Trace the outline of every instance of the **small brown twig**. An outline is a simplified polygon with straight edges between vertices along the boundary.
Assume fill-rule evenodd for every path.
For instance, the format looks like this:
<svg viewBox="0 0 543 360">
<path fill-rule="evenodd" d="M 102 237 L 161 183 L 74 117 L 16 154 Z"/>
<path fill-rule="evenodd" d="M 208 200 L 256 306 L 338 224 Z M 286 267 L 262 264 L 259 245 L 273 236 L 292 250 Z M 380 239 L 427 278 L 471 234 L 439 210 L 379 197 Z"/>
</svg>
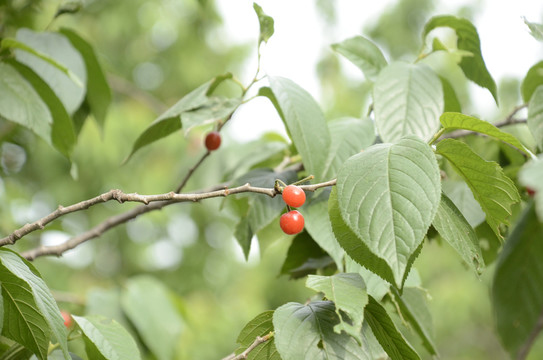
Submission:
<svg viewBox="0 0 543 360">
<path fill-rule="evenodd" d="M 206 152 L 193 167 L 189 169 L 189 170 L 175 191 L 176 193 L 180 193 L 185 186 L 192 175 L 195 171 L 211 153 L 208 149 Z"/>
<path fill-rule="evenodd" d="M 221 360 L 242 360 L 247 359 L 250 352 L 254 350 L 257 346 L 270 340 L 274 335 L 273 331 L 263 336 L 257 336 L 253 343 L 245 350 L 241 353 L 237 355 L 233 354 L 229 355 Z"/>
</svg>

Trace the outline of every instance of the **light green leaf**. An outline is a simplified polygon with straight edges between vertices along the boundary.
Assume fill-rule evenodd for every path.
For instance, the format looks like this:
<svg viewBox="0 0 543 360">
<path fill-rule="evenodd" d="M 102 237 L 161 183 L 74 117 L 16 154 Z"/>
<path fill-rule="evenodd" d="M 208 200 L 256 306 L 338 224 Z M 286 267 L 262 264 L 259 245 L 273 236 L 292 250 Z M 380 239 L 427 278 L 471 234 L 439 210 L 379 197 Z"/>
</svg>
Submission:
<svg viewBox="0 0 543 360">
<path fill-rule="evenodd" d="M 472 228 L 475 228 L 485 221 L 486 215 L 477 201 L 469 187 L 464 181 L 457 181 L 448 179 L 442 180 L 442 191 L 454 204 L 465 218 Z"/>
<path fill-rule="evenodd" d="M 497 264 L 493 281 L 492 294 L 493 309 L 496 316 L 497 330 L 501 337 L 502 342 L 513 358 L 524 359 L 530 349 L 533 339 L 542 330 L 540 325 L 543 321 L 543 268 L 540 263 L 543 256 L 543 243 L 538 235 L 543 233 L 543 225 L 538 221 L 532 203 L 525 210 L 508 238 L 500 255 Z"/>
<path fill-rule="evenodd" d="M 433 355 L 438 355 L 434 340 L 432 318 L 427 303 L 427 295 L 426 291 L 418 288 L 406 287 L 401 295 L 397 290 L 393 290 L 395 302 L 398 304 L 402 317 L 407 320 L 421 339 L 426 350 Z"/>
<path fill-rule="evenodd" d="M 275 344 L 280 355 L 283 360 L 298 360 L 302 359 L 321 360 L 369 360 L 370 356 L 352 337 L 344 333 L 338 334 L 334 331 L 334 327 L 340 322 L 335 310 L 334 303 L 330 301 L 310 302 L 306 305 L 290 302 L 276 309 L 273 316 L 273 323 L 275 331 Z"/>
<path fill-rule="evenodd" d="M 237 341 L 240 345 L 240 346 L 236 352 L 238 355 L 248 348 L 255 340 L 258 336 L 262 337 L 268 334 L 274 330 L 272 320 L 274 311 L 265 311 L 257 316 L 248 323 L 247 323 L 238 336 Z M 282 360 L 275 346 L 275 341 L 273 337 L 271 339 L 260 345 L 249 353 L 247 360 Z"/>
<path fill-rule="evenodd" d="M 488 122 L 469 116 L 459 113 L 450 112 L 441 114 L 440 121 L 444 128 L 447 130 L 463 129 L 480 133 L 480 134 L 484 134 L 511 145 L 522 151 L 528 155 L 530 155 L 530 153 L 522 143 L 514 136 L 501 130 L 492 124 Z"/>
<path fill-rule="evenodd" d="M 361 275 L 364 281 L 366 288 L 367 293 L 377 300 L 381 301 L 385 295 L 389 292 L 390 284 L 382 278 L 373 272 L 367 269 L 356 262 L 347 255 L 345 258 L 345 272 L 355 272 Z"/>
<path fill-rule="evenodd" d="M 128 280 L 121 297 L 121 304 L 124 311 L 127 316 L 136 328 L 142 340 L 158 360 L 169 360 L 173 358 L 174 352 L 184 326 L 184 323 L 179 313 L 170 299 L 171 295 L 166 287 L 161 283 L 149 276 L 142 275 Z M 167 322 L 163 321 L 167 318 Z"/>
<path fill-rule="evenodd" d="M 420 359 L 420 357 L 398 330 L 384 308 L 374 299 L 370 295 L 369 302 L 365 307 L 364 314 L 365 318 L 370 326 L 376 338 L 392 360 Z"/>
<path fill-rule="evenodd" d="M 531 67 L 528 71 L 522 82 L 521 87 L 521 91 L 524 102 L 528 103 L 532 96 L 538 86 L 543 85 L 543 61 L 540 61 Z"/>
<path fill-rule="evenodd" d="M 444 104 L 443 87 L 437 75 L 426 64 L 410 64 L 397 62 L 390 64 L 382 70 L 375 82 L 373 91 L 375 118 L 375 123 L 378 133 L 384 142 L 394 142 L 406 135 L 416 135 L 428 141 L 440 127 L 439 116 L 443 110 Z"/>
<path fill-rule="evenodd" d="M 17 61 L 21 62 L 29 67 L 39 76 L 43 79 L 56 94 L 63 104 L 69 114 L 73 114 L 80 106 L 85 96 L 86 91 L 87 77 L 84 60 L 81 55 L 71 44 L 66 37 L 58 33 L 44 32 L 35 32 L 25 28 L 17 30 L 16 39 L 20 42 L 42 54 L 50 58 L 67 69 L 68 73 L 51 64 L 52 63 L 30 52 L 19 50 L 15 51 Z"/>
<path fill-rule="evenodd" d="M 129 333 L 120 324 L 113 320 L 97 315 L 87 316 L 83 317 L 71 315 L 83 333 L 87 355 L 89 359 L 98 360 L 136 360 L 141 359 L 140 353 L 136 343 Z"/>
<path fill-rule="evenodd" d="M 338 174 L 337 187 L 337 198 L 342 217 L 349 228 L 374 255 L 385 261 L 393 277 L 393 283 L 401 287 L 413 255 L 420 246 L 438 208 L 441 192 L 439 167 L 431 148 L 425 143 L 414 137 L 407 137 L 394 144 L 377 144 L 348 159 Z M 354 260 L 365 266 L 364 259 L 354 252 L 361 244 L 345 244 L 338 238 L 340 243 Z M 377 273 L 387 279 L 391 279 Z"/>
<path fill-rule="evenodd" d="M 387 61 L 379 48 L 371 41 L 361 36 L 356 36 L 330 46 L 336 51 L 345 57 L 362 70 L 365 76 L 370 80 L 375 80 L 382 68 L 383 68 L 387 65 Z"/>
<path fill-rule="evenodd" d="M 268 77 L 271 88 L 261 88 L 259 93 L 270 98 L 286 126 L 292 141 L 302 158 L 305 170 L 309 173 L 314 175 L 316 182 L 324 180 L 326 169 L 326 164 L 331 141 L 328 129 L 323 113 L 318 105 L 308 92 L 289 79 L 278 77 Z"/>
<path fill-rule="evenodd" d="M 344 331 L 362 343 L 361 333 L 364 316 L 364 308 L 368 301 L 368 296 L 364 281 L 358 273 L 339 273 L 331 276 L 327 276 L 309 275 L 306 281 L 306 287 L 313 289 L 313 290 L 323 292 L 326 298 L 334 302 L 337 315 L 341 322 L 334 327 L 334 331 L 339 334 Z M 347 314 L 351 321 L 347 321 L 343 318 L 342 313 Z"/>
<path fill-rule="evenodd" d="M 15 122 L 29 129 L 42 138 L 51 145 L 51 128 L 52 118 L 48 108 L 39 95 L 29 82 L 11 66 L 4 63 L 0 63 L 0 115 L 10 121 Z"/>
<path fill-rule="evenodd" d="M 444 112 L 461 112 L 461 107 L 460 102 L 453 87 L 449 81 L 445 77 L 439 76 L 440 80 L 442 84 L 444 97 Z"/>
<path fill-rule="evenodd" d="M 31 85 L 45 103 L 49 110 L 52 117 L 51 140 L 55 148 L 64 155 L 69 158 L 77 140 L 74 128 L 72 121 L 63 104 L 45 81 L 44 81 L 31 69 L 25 65 L 13 61 L 9 64 L 14 67 Z"/>
<path fill-rule="evenodd" d="M 536 142 L 539 149 L 543 150 L 543 85 L 537 88 L 533 94 L 530 100 L 528 108 L 528 113 L 527 124 Z"/>
<path fill-rule="evenodd" d="M 0 281 L 4 305 L 4 334 L 32 350 L 39 358 L 45 358 L 50 339 L 59 344 L 66 359 L 69 359 L 67 348 L 67 335 L 59 309 L 47 286 L 33 266 L 13 251 L 2 248 L 0 252 Z"/>
<path fill-rule="evenodd" d="M 532 22 L 530 22 L 525 18 L 524 17 L 524 21 L 530 30 L 531 34 L 536 40 L 543 41 L 543 24 L 536 23 Z"/>
<path fill-rule="evenodd" d="M 500 224 L 508 224 L 508 218 L 512 213 L 511 208 L 513 204 L 520 201 L 520 197 L 516 188 L 512 180 L 505 175 L 499 164 L 485 160 L 478 155 L 467 145 L 455 139 L 444 139 L 437 144 L 437 152 L 448 160 L 460 176 L 464 179 L 486 215 L 486 220 L 498 237 L 502 238 L 499 228 Z"/>
<path fill-rule="evenodd" d="M 469 20 L 446 15 L 444 16 L 437 16 L 430 19 L 425 25 L 422 36 L 423 41 L 431 30 L 440 27 L 449 27 L 456 31 L 457 39 L 457 45 L 458 49 L 468 51 L 473 56 L 463 56 L 461 60 L 460 65 L 466 77 L 480 86 L 489 90 L 496 102 L 498 102 L 497 89 L 496 84 L 486 67 L 481 51 L 480 40 L 476 28 Z"/>
<path fill-rule="evenodd" d="M 519 172 L 518 177 L 520 184 L 527 187 L 532 189 L 535 193 L 534 198 L 536 211 L 541 222 L 543 222 L 543 181 L 541 181 L 543 178 L 543 155 L 540 155 L 538 159 L 528 162 L 523 166 Z"/>
<path fill-rule="evenodd" d="M 92 46 L 75 32 L 67 28 L 62 28 L 60 31 L 81 54 L 85 63 L 87 75 L 87 92 L 86 97 L 94 117 L 100 126 L 104 126 L 107 111 L 112 99 L 111 91 L 108 84 L 104 73 Z"/>
<path fill-rule="evenodd" d="M 444 240 L 446 240 L 457 252 L 468 266 L 470 266 L 477 274 L 481 274 L 485 266 L 484 261 L 476 233 L 452 201 L 444 194 L 442 194 L 440 205 L 438 209 L 432 224 Z"/>
<path fill-rule="evenodd" d="M 270 39 L 274 32 L 274 19 L 271 17 L 265 14 L 261 7 L 257 4 L 253 2 L 253 7 L 258 17 L 260 28 L 259 43 L 266 42 Z"/>
</svg>

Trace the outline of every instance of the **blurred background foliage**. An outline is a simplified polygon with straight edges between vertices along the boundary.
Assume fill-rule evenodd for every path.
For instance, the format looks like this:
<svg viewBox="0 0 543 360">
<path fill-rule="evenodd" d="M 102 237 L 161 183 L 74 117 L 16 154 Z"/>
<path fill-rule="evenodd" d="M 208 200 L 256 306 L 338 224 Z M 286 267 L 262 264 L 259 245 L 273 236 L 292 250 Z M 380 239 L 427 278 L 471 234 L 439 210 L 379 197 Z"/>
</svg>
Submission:
<svg viewBox="0 0 543 360">
<path fill-rule="evenodd" d="M 212 77 L 227 72 L 240 73 L 247 57 L 254 56 L 257 33 L 254 42 L 242 45 L 220 41 L 221 17 L 213 0 L 139 0 L 123 1 L 87 0 L 80 13 L 63 15 L 51 22 L 60 1 L 20 0 L 0 0 L 0 37 L 13 36 L 18 27 L 27 27 L 39 30 L 72 27 L 94 46 L 106 71 L 114 96 L 103 132 L 90 117 L 81 131 L 71 164 L 56 151 L 24 129 L 6 121 L 0 121 L 1 170 L 0 175 L 0 232 L 5 234 L 54 210 L 59 204 L 68 205 L 116 188 L 142 194 L 164 193 L 172 190 L 203 152 L 201 130 L 193 131 L 186 137 L 178 133 L 142 150 L 127 164 L 120 166 L 137 136 L 157 115 L 184 95 Z M 233 235 L 237 215 L 218 198 L 195 204 L 179 204 L 146 215 L 106 233 L 57 259 L 40 258 L 34 262 L 64 308 L 78 314 L 99 310 L 130 326 L 120 313 L 104 299 L 116 295 L 130 277 L 149 273 L 169 287 L 185 323 L 175 358 L 204 360 L 221 358 L 236 349 L 235 339 L 245 323 L 261 312 L 291 301 L 303 302 L 313 293 L 304 287 L 303 280 L 290 280 L 279 273 L 291 239 L 281 236 L 260 255 L 255 252 L 246 263 Z M 434 319 L 437 346 L 443 359 L 507 359 L 494 333 L 488 295 L 492 271 L 492 265 L 479 280 L 461 264 L 453 250 L 431 240 L 415 263 L 431 298 L 429 302 Z M 359 33 L 375 40 L 391 58 L 416 58 L 421 47 L 420 33 L 426 20 L 440 8 L 437 0 L 400 0 Z M 338 56 L 326 47 L 315 71 L 320 78 L 323 110 L 329 119 L 341 116 L 365 116 L 368 110 L 370 86 L 364 81 L 347 77 Z M 137 205 L 108 203 L 66 217 L 18 242 L 16 248 L 21 251 L 43 244 L 55 244 L 88 229 L 109 217 Z M 224 181 L 226 175 L 237 171 L 240 144 L 227 137 L 221 151 L 213 154 L 192 178 L 185 190 L 202 189 Z M 505 79 L 499 87 L 503 108 L 502 116 L 518 103 L 518 79 Z M 336 24 L 334 2 L 315 0 L 325 27 L 333 28 Z M 477 1 L 453 14 L 470 17 L 478 12 Z M 543 347 L 539 340 L 529 359 L 543 358 Z M 515 164 L 496 148 L 494 157 L 505 165 Z M 463 107 L 473 109 L 466 89 L 461 99 Z M 412 340 L 421 354 L 426 354 L 417 339 Z M 460 79 L 457 87 L 467 89 L 466 83 Z M 161 309 L 150 309 L 160 318 Z M 479 148 L 488 150 L 486 141 Z"/>
</svg>

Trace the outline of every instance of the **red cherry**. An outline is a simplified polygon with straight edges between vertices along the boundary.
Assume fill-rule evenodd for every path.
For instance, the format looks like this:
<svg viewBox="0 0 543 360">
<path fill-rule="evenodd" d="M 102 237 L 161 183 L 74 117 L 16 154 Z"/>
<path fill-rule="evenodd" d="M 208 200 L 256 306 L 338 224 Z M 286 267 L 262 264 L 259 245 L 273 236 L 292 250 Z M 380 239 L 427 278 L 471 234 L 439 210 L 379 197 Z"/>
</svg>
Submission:
<svg viewBox="0 0 543 360">
<path fill-rule="evenodd" d="M 64 325 L 68 328 L 70 328 L 73 324 L 73 320 L 71 316 L 68 312 L 62 310 L 61 313 L 62 316 L 64 320 Z"/>
<path fill-rule="evenodd" d="M 291 210 L 280 217 L 280 227 L 286 234 L 291 235 L 296 234 L 302 231 L 304 227 L 304 217 L 299 211 L 295 210 Z"/>
<path fill-rule="evenodd" d="M 533 197 L 536 193 L 537 192 L 533 189 L 529 187 L 526 187 L 526 190 L 529 196 Z"/>
<path fill-rule="evenodd" d="M 282 197 L 285 203 L 291 207 L 296 207 L 294 208 L 300 207 L 304 204 L 306 199 L 305 192 L 299 187 L 295 185 L 289 185 L 284 188 L 282 193 Z"/>
<path fill-rule="evenodd" d="M 219 148 L 221 143 L 221 137 L 220 133 L 216 131 L 211 131 L 213 132 L 208 133 L 205 138 L 205 144 L 206 148 L 210 151 L 213 151 Z"/>
</svg>

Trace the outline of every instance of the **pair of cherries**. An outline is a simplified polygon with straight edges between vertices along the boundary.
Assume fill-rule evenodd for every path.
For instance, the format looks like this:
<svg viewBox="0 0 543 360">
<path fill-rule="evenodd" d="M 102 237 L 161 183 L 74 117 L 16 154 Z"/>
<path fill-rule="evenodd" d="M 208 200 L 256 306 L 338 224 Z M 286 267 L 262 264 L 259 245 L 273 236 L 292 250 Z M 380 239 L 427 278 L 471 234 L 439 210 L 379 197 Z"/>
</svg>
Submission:
<svg viewBox="0 0 543 360">
<path fill-rule="evenodd" d="M 306 199 L 305 193 L 299 186 L 293 185 L 288 185 L 283 189 L 282 194 L 283 200 L 289 208 L 289 211 L 280 217 L 280 226 L 283 231 L 284 232 L 289 235 L 293 235 L 299 233 L 303 230 L 305 221 L 303 216 L 298 210 L 290 210 L 290 207 L 298 208 L 304 204 Z"/>
</svg>

